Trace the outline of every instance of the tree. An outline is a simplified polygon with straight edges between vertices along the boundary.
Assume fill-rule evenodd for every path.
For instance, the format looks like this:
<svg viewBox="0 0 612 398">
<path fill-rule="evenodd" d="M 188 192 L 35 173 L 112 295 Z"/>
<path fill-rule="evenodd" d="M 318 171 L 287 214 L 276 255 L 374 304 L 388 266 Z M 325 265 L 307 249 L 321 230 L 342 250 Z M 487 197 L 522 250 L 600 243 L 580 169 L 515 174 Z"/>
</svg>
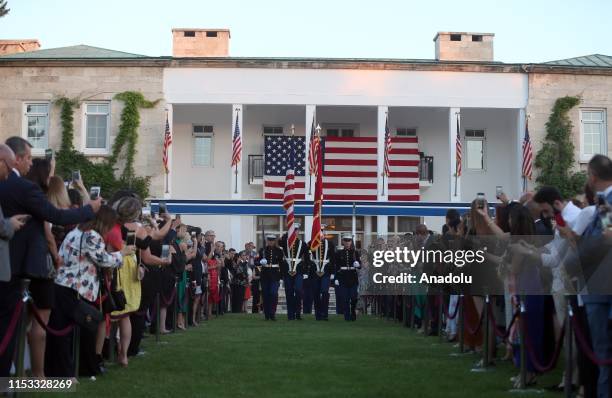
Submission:
<svg viewBox="0 0 612 398">
<path fill-rule="evenodd" d="M 536 180 L 540 186 L 552 186 L 558 188 L 564 198 L 570 198 L 583 191 L 586 180 L 585 172 L 575 172 L 574 146 L 572 140 L 572 123 L 568 116 L 568 112 L 581 102 L 579 97 L 565 96 L 556 100 L 546 126 L 546 136 L 542 147 L 538 152 L 535 159 L 535 167 L 540 170 Z"/>
<path fill-rule="evenodd" d="M 7 1 L 5 0 L 0 0 L 0 18 L 6 15 L 7 15 L 10 10 L 11 9 L 7 8 Z"/>
</svg>

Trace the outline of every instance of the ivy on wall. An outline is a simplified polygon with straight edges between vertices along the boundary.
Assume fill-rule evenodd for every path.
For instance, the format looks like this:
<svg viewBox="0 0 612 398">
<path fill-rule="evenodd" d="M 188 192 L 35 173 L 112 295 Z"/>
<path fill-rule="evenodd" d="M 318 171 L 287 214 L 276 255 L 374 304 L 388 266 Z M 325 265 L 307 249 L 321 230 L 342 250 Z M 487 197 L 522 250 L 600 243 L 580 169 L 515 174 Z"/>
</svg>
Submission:
<svg viewBox="0 0 612 398">
<path fill-rule="evenodd" d="M 568 116 L 570 110 L 580 103 L 580 98 L 575 96 L 565 96 L 556 100 L 546 125 L 546 136 L 542 147 L 538 152 L 535 159 L 535 167 L 540 170 L 536 180 L 540 186 L 552 186 L 557 187 L 565 198 L 570 198 L 583 191 L 586 180 L 585 172 L 575 172 L 574 146 L 572 140 L 572 123 Z"/>
<path fill-rule="evenodd" d="M 75 150 L 73 142 L 74 138 L 74 108 L 79 106 L 78 99 L 70 99 L 63 97 L 56 100 L 55 104 L 60 107 L 62 134 L 61 145 L 56 157 L 56 174 L 67 180 L 71 179 L 72 170 L 80 170 L 82 178 L 88 185 L 93 186 L 99 185 L 102 190 L 102 195 L 109 198 L 117 191 L 121 189 L 130 189 L 139 194 L 142 199 L 149 195 L 150 177 L 137 176 L 134 167 L 140 122 L 140 108 L 153 108 L 159 101 L 147 101 L 141 93 L 130 91 L 117 94 L 114 98 L 124 102 L 124 107 L 121 114 L 121 122 L 118 133 L 113 144 L 111 155 L 105 160 L 98 162 L 93 162 L 81 152 Z M 119 160 L 125 158 L 123 169 L 117 178 L 117 164 Z"/>
</svg>

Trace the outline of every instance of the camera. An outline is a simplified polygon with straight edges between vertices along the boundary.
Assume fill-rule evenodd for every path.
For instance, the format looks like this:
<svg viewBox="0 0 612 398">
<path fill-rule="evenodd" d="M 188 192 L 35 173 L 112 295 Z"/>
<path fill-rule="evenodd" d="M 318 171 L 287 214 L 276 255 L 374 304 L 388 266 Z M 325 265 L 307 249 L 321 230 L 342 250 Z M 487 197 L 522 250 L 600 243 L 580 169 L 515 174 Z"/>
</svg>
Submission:
<svg viewBox="0 0 612 398">
<path fill-rule="evenodd" d="M 80 170 L 74 170 L 76 171 L 72 171 L 72 181 L 76 181 L 81 180 L 81 175 Z"/>
<path fill-rule="evenodd" d="M 166 202 L 162 201 L 160 201 L 159 204 L 159 209 L 158 213 L 161 214 L 159 215 L 167 213 L 167 207 Z"/>
<path fill-rule="evenodd" d="M 476 200 L 477 208 L 482 209 L 484 209 L 486 205 L 486 201 L 485 194 L 481 192 L 479 192 L 478 194 L 477 192 Z"/>
<path fill-rule="evenodd" d="M 90 189 L 90 196 L 91 200 L 95 200 L 99 198 L 101 190 L 101 187 L 99 186 L 92 186 Z"/>
</svg>

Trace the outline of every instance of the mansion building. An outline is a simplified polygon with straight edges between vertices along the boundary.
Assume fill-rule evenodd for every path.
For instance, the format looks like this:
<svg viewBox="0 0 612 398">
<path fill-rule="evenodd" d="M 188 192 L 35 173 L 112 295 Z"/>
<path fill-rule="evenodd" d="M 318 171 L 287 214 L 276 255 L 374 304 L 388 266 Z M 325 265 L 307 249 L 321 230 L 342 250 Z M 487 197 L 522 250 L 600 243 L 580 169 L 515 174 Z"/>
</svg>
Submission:
<svg viewBox="0 0 612 398">
<path fill-rule="evenodd" d="M 299 201 L 295 210 L 307 240 L 310 235 L 314 178 L 309 175 L 308 144 L 317 124 L 325 143 L 324 202 L 323 220 L 335 240 L 344 232 L 353 232 L 360 245 L 366 246 L 378 235 L 403 235 L 424 220 L 431 229 L 439 230 L 447 207 L 465 209 L 480 191 L 493 203 L 498 185 L 512 198 L 518 198 L 524 189 L 521 172 L 522 148 L 527 122 L 535 154 L 540 149 L 546 133 L 546 123 L 557 97 L 580 95 L 581 103 L 570 111 L 577 169 L 582 168 L 594 153 L 612 154 L 607 115 L 612 108 L 612 56 L 592 55 L 541 63 L 503 63 L 494 60 L 493 33 L 439 32 L 434 37 L 434 59 L 249 58 L 229 56 L 230 32 L 225 29 L 173 29 L 173 56 L 153 57 L 81 45 L 43 50 L 36 40 L 0 40 L 0 140 L 18 134 L 32 142 L 34 155 L 44 155 L 45 148 L 59 149 L 61 139 L 60 108 L 53 102 L 62 96 L 79 101 L 74 114 L 74 146 L 95 161 L 109 156 L 118 129 L 123 103 L 113 98 L 118 92 L 139 91 L 149 100 L 161 100 L 154 108 L 140 110 L 141 121 L 135 168 L 138 175 L 151 177 L 151 203 L 165 200 L 171 213 L 181 214 L 186 223 L 216 230 L 217 237 L 238 250 L 246 241 L 262 242 L 263 232 L 284 233 L 284 217 L 278 194 L 282 193 L 283 157 L 273 155 L 297 139 Z M 166 120 L 172 134 L 167 179 L 162 160 Z M 383 179 L 386 130 L 392 135 L 391 174 Z M 238 167 L 231 168 L 233 135 L 241 136 L 242 154 Z M 461 140 L 461 175 L 456 177 L 457 139 Z"/>
</svg>

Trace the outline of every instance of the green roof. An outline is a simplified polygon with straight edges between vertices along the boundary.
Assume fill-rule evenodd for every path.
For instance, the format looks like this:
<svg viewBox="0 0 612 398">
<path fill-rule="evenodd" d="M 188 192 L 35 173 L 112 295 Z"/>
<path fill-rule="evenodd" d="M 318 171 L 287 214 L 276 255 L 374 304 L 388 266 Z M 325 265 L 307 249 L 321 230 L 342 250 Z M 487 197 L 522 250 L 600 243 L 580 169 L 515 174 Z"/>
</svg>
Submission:
<svg viewBox="0 0 612 398">
<path fill-rule="evenodd" d="M 37 50 L 26 52 L 9 54 L 9 55 L 0 56 L 0 59 L 125 59 L 148 58 L 148 56 L 118 51 L 96 47 L 85 45 L 77 45 L 65 47 Z"/>
<path fill-rule="evenodd" d="M 559 60 L 546 62 L 544 64 L 558 65 L 563 66 L 590 67 L 608 68 L 612 68 L 612 56 L 610 56 L 599 54 L 593 54 L 591 55 L 583 56 Z"/>
</svg>

